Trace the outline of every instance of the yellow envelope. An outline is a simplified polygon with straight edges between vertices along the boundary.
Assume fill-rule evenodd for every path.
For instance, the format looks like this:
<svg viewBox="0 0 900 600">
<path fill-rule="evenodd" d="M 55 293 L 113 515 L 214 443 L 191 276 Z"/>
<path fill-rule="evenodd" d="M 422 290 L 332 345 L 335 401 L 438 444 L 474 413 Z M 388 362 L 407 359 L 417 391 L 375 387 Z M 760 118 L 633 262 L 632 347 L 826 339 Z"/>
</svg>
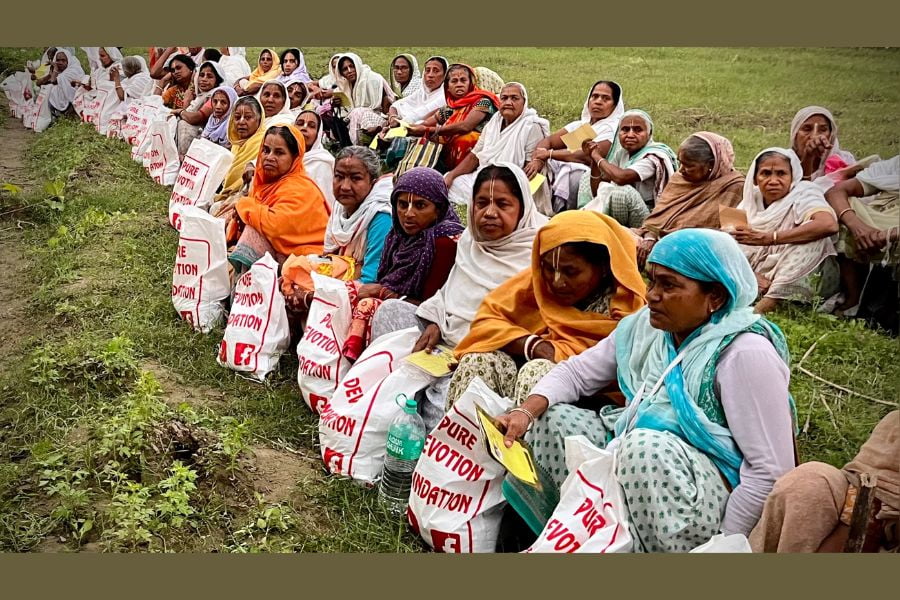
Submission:
<svg viewBox="0 0 900 600">
<path fill-rule="evenodd" d="M 399 126 L 388 130 L 384 137 L 385 140 L 400 137 L 406 137 L 408 132 L 407 128 L 403 126 Z"/>
<path fill-rule="evenodd" d="M 378 136 L 374 136 L 372 140 L 369 147 L 374 150 L 377 149 L 378 141 Z"/>
<path fill-rule="evenodd" d="M 540 173 L 536 173 L 530 181 L 530 190 L 532 194 L 536 193 L 537 191 L 546 179 L 544 175 Z"/>
<path fill-rule="evenodd" d="M 533 457 L 529 447 L 518 440 L 514 441 L 511 447 L 507 448 L 504 443 L 504 435 L 497 427 L 493 418 L 486 414 L 482 408 L 476 405 L 476 411 L 481 428 L 485 435 L 485 440 L 488 450 L 492 457 L 505 467 L 513 476 L 527 484 L 541 488 Z"/>
<path fill-rule="evenodd" d="M 566 144 L 567 149 L 574 152 L 580 150 L 584 141 L 587 140 L 592 140 L 597 134 L 589 123 L 585 123 L 572 132 L 567 133 L 561 136 L 562 141 Z"/>
<path fill-rule="evenodd" d="M 428 353 L 425 349 L 409 355 L 405 358 L 406 362 L 418 367 L 428 373 L 437 377 L 441 377 L 451 372 L 451 366 L 457 362 L 450 347 L 440 345 L 435 348 L 433 353 Z"/>
</svg>

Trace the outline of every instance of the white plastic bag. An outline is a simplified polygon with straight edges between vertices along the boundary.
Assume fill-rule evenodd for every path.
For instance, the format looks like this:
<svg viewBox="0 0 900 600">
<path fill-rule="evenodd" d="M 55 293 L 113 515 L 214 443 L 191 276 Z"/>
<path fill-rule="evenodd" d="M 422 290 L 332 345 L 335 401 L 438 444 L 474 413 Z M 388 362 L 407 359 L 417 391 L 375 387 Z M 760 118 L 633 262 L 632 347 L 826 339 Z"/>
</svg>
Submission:
<svg viewBox="0 0 900 600">
<path fill-rule="evenodd" d="M 197 138 L 192 143 L 180 166 L 169 202 L 169 222 L 175 229 L 179 229 L 179 216 L 185 206 L 195 206 L 204 210 L 208 210 L 216 190 L 224 179 L 231 165 L 233 157 L 230 151 L 206 139 Z"/>
<path fill-rule="evenodd" d="M 752 549 L 746 536 L 742 534 L 725 535 L 720 533 L 715 535 L 707 542 L 691 550 L 690 553 L 751 553 Z"/>
<path fill-rule="evenodd" d="M 108 130 L 111 117 L 117 108 L 121 104 L 112 82 L 106 81 L 96 88 L 94 97 L 91 103 L 91 111 L 93 114 L 93 123 L 97 131 L 102 135 L 107 135 Z"/>
<path fill-rule="evenodd" d="M 49 102 L 50 86 L 46 85 L 41 87 L 40 91 L 34 101 L 31 112 L 30 124 L 25 122 L 25 126 L 39 133 L 43 131 L 50 125 L 52 118 Z"/>
<path fill-rule="evenodd" d="M 138 162 L 141 162 L 145 168 L 149 166 L 149 147 L 151 139 L 148 134 L 151 125 L 154 121 L 161 120 L 165 120 L 170 112 L 163 105 L 161 97 L 153 95 L 141 99 L 140 114 L 137 127 L 137 131 L 132 152 L 132 158 Z"/>
<path fill-rule="evenodd" d="M 623 493 L 615 474 L 615 457 L 613 452 L 595 447 L 584 435 L 565 437 L 566 463 L 570 473 L 561 487 L 559 503 L 538 538 L 526 552 L 554 553 L 601 553 L 632 552 L 633 540 L 628 530 L 629 521 Z"/>
<path fill-rule="evenodd" d="M 212 216 L 197 207 L 186 207 L 181 216 L 180 236 L 173 273 L 172 300 L 175 309 L 181 318 L 191 324 L 194 329 L 206 333 L 218 323 L 225 313 L 221 302 L 231 294 L 227 260 L 227 254 L 223 220 Z"/>
<path fill-rule="evenodd" d="M 123 122 L 120 135 L 125 142 L 132 146 L 136 146 L 138 142 L 137 136 L 140 132 L 140 127 L 141 113 L 143 109 L 143 104 L 141 100 L 129 100 L 124 103 L 124 122 Z"/>
<path fill-rule="evenodd" d="M 346 476 L 370 486 L 378 480 L 384 463 L 388 428 L 393 420 L 403 409 L 394 401 L 401 392 L 410 398 L 434 379 L 422 371 L 403 362 L 421 334 L 417 326 L 383 335 L 367 348 L 341 381 L 331 398 L 320 411 L 319 436 L 323 459 L 327 467 L 332 473 Z"/>
<path fill-rule="evenodd" d="M 147 169 L 150 177 L 160 184 L 166 186 L 173 185 L 178 174 L 179 168 L 179 160 L 177 148 L 174 140 L 176 123 L 175 119 L 157 120 L 152 122 L 147 133 L 149 140 L 149 162 Z"/>
<path fill-rule="evenodd" d="M 345 282 L 323 275 L 311 272 L 311 277 L 315 286 L 315 293 L 308 314 L 304 333 L 296 348 L 299 363 L 298 374 L 298 382 L 303 399 L 314 412 L 319 413 L 322 406 L 329 400 L 350 367 L 349 363 L 342 353 L 342 348 L 349 330 L 351 319 L 351 307 Z"/>
<path fill-rule="evenodd" d="M 494 393 L 480 378 L 476 377 L 427 438 L 422 454 L 413 473 L 412 488 L 407 516 L 411 525 L 432 548 L 439 552 L 468 553 L 494 552 L 505 502 L 500 487 L 507 470 L 488 453 L 475 410 L 476 403 L 491 416 L 498 416 L 513 406 L 513 402 Z"/>
<path fill-rule="evenodd" d="M 89 102 L 91 98 L 91 94 L 81 85 L 77 86 L 73 97 L 72 104 L 73 109 L 80 119 L 85 122 L 89 122 L 86 110 L 89 105 Z"/>
<path fill-rule="evenodd" d="M 231 310 L 219 352 L 218 363 L 236 371 L 246 373 L 260 382 L 275 368 L 282 353 L 288 348 L 290 335 L 284 298 L 278 286 L 277 261 L 267 252 L 239 279 L 234 293 Z"/>
</svg>

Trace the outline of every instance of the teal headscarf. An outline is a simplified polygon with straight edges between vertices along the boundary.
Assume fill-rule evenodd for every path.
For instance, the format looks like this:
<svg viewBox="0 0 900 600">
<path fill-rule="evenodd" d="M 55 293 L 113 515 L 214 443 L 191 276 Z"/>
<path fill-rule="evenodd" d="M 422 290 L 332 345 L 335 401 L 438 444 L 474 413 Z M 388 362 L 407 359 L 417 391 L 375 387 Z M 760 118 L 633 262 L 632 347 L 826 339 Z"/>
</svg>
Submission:
<svg viewBox="0 0 900 600">
<path fill-rule="evenodd" d="M 646 145 L 631 156 L 619 143 L 618 133 L 614 136 L 612 145 L 606 159 L 621 168 L 627 168 L 648 154 L 655 154 L 664 160 L 670 168 L 669 175 L 673 174 L 678 168 L 677 156 L 669 146 L 653 140 L 654 123 L 648 113 L 639 109 L 632 109 L 624 112 L 619 121 L 619 127 L 626 118 L 635 116 L 640 118 L 647 124 L 649 137 Z"/>
<path fill-rule="evenodd" d="M 708 229 L 684 229 L 664 237 L 655 245 L 648 258 L 648 263 L 660 264 L 694 280 L 721 283 L 730 295 L 728 301 L 676 349 L 672 334 L 652 327 L 649 321 L 649 311 L 646 307 L 622 320 L 616 330 L 616 351 L 619 385 L 628 402 L 626 410 L 616 423 L 616 435 L 623 434 L 628 422 L 636 416 L 635 427 L 671 432 L 708 455 L 733 487 L 739 483 L 739 470 L 743 457 L 726 425 L 720 404 L 714 394 L 715 363 L 720 353 L 734 337 L 743 332 L 759 333 L 769 339 L 787 365 L 789 358 L 786 342 L 780 329 L 753 311 L 750 304 L 756 299 L 757 285 L 753 271 L 738 245 L 728 233 Z M 638 407 L 630 402 L 643 383 L 647 395 L 679 352 L 685 353 L 682 361 L 665 376 L 664 383 L 655 394 L 645 396 Z"/>
</svg>

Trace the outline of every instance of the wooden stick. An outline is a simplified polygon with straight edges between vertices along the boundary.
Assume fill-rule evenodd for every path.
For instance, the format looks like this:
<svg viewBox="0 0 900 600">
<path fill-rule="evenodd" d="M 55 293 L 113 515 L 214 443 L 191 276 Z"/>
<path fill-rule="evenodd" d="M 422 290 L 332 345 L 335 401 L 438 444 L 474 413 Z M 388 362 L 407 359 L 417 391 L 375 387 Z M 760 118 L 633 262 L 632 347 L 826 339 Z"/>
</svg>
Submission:
<svg viewBox="0 0 900 600">
<path fill-rule="evenodd" d="M 869 522 L 872 517 L 872 508 L 875 497 L 874 492 L 877 481 L 877 475 L 871 475 L 867 473 L 860 473 L 860 484 L 851 519 L 849 535 L 843 552 L 858 553 L 862 551 L 865 544 Z"/>
</svg>

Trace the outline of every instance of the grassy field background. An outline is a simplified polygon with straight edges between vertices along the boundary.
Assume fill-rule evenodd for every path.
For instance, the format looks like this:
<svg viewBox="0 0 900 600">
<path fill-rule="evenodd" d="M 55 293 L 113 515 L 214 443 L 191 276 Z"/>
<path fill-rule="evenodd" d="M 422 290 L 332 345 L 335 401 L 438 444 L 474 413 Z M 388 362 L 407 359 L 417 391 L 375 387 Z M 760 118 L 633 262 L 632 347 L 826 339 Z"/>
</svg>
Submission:
<svg viewBox="0 0 900 600">
<path fill-rule="evenodd" d="M 262 552 L 281 551 L 422 551 L 419 541 L 376 505 L 374 492 L 322 473 L 315 420 L 300 400 L 295 381 L 296 357 L 285 356 L 269 384 L 253 385 L 216 365 L 215 353 L 222 330 L 196 336 L 177 320 L 168 297 L 177 236 L 166 223 L 168 190 L 152 183 L 121 142 L 105 139 L 83 124 L 63 121 L 39 135 L 22 134 L 23 175 L 13 181 L 23 192 L 0 191 L 0 255 L 24 249 L 24 259 L 4 262 L 8 284 L 24 303 L 18 315 L 7 320 L 6 353 L 0 360 L 0 551 L 71 551 L 80 550 Z M 731 138 L 742 171 L 760 148 L 787 145 L 789 122 L 796 110 L 811 103 L 829 107 L 838 120 L 842 146 L 860 157 L 875 153 L 888 157 L 898 153 L 900 52 L 892 49 L 496 48 L 351 48 L 384 75 L 393 56 L 411 49 L 422 62 L 431 54 L 496 70 L 506 81 L 519 80 L 527 86 L 532 105 L 557 128 L 578 116 L 588 87 L 597 79 L 614 79 L 623 86 L 626 106 L 646 109 L 656 121 L 656 138 L 674 147 L 694 130 L 712 130 Z M 897 398 L 897 341 L 854 322 L 816 314 L 810 306 L 786 307 L 773 318 L 786 332 L 794 361 L 791 389 L 798 407 L 800 458 L 843 465 Z M 0 71 L 15 69 L 40 50 L 2 48 Z M 337 48 L 306 48 L 307 69 L 316 77 Z M 870 398 L 846 393 L 799 370 L 796 365 L 811 348 L 801 367 L 816 375 Z M 5 117 L 4 144 L 18 124 Z M 248 60 L 254 64 L 258 49 L 248 48 Z"/>
</svg>

